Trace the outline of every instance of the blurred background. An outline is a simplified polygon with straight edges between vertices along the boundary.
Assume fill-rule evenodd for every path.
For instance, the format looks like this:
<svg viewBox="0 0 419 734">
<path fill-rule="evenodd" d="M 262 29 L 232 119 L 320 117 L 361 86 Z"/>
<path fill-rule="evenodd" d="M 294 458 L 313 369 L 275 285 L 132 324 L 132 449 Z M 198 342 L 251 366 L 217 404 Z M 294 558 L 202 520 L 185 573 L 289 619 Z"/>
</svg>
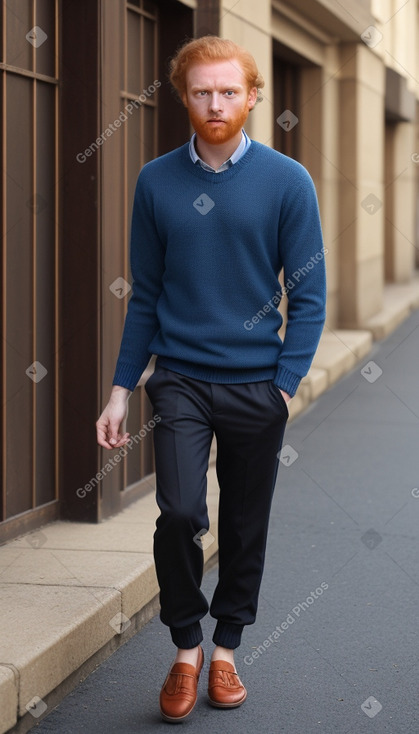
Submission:
<svg viewBox="0 0 419 734">
<path fill-rule="evenodd" d="M 96 444 L 95 422 L 108 399 L 130 290 L 129 237 L 133 193 L 138 172 L 146 162 L 186 142 L 191 134 L 187 114 L 168 83 L 168 60 L 186 39 L 214 33 L 231 39 L 251 50 L 266 82 L 260 100 L 245 126 L 249 136 L 298 160 L 309 170 L 317 187 L 327 254 L 328 292 L 328 329 L 370 329 L 391 302 L 396 312 L 404 288 L 418 287 L 416 270 L 419 264 L 417 215 L 419 152 L 417 113 L 419 92 L 418 3 L 414 0 L 176 0 L 2 0 L 0 17 L 2 162 L 1 354 L 0 363 L 2 385 L 0 538 L 2 542 L 56 519 L 96 522 L 121 510 L 149 490 L 153 467 L 151 432 L 81 500 L 75 492 L 94 478 L 112 454 L 103 452 Z M 142 387 L 146 373 L 131 397 L 127 428 L 133 435 L 151 419 L 151 409 Z"/>
</svg>

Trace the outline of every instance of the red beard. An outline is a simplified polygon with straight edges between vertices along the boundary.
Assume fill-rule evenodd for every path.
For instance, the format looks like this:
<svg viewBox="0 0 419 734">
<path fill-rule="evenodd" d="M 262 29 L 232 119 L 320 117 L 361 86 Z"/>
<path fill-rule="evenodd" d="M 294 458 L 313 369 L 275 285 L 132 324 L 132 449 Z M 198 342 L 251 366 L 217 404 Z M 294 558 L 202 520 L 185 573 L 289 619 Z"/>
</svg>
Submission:
<svg viewBox="0 0 419 734">
<path fill-rule="evenodd" d="M 249 110 L 247 106 L 238 112 L 236 116 L 217 126 L 213 126 L 207 122 L 210 119 L 219 119 L 224 120 L 223 115 L 212 115 L 208 113 L 203 117 L 188 109 L 189 119 L 197 135 L 203 139 L 206 143 L 219 145 L 227 142 L 233 138 L 242 128 L 247 119 Z"/>
</svg>

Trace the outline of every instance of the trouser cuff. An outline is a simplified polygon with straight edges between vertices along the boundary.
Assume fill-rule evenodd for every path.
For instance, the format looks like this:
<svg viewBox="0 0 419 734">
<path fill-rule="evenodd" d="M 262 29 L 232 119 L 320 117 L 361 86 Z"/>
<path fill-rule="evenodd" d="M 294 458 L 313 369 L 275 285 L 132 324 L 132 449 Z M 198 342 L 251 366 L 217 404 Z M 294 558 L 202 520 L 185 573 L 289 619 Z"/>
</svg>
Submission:
<svg viewBox="0 0 419 734">
<path fill-rule="evenodd" d="M 202 629 L 199 621 L 182 628 L 178 628 L 170 627 L 170 631 L 173 643 L 178 647 L 184 649 L 191 649 L 199 645 L 203 639 Z"/>
<path fill-rule="evenodd" d="M 239 647 L 241 640 L 242 633 L 244 625 L 229 623 L 218 620 L 213 636 L 213 642 L 217 645 L 231 649 Z"/>
</svg>

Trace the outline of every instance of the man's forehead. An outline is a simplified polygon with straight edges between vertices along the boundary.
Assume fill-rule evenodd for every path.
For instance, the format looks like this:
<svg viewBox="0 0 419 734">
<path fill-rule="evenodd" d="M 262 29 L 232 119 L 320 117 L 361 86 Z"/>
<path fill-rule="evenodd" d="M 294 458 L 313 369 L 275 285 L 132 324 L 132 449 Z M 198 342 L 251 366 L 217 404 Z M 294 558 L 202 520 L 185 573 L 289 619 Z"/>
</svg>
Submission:
<svg viewBox="0 0 419 734">
<path fill-rule="evenodd" d="M 229 85 L 234 84 L 238 86 L 245 86 L 246 80 L 242 68 L 237 60 L 222 60 L 224 61 L 198 63 L 191 66 L 187 72 L 187 80 L 190 85 L 202 84 L 215 85 Z"/>
</svg>

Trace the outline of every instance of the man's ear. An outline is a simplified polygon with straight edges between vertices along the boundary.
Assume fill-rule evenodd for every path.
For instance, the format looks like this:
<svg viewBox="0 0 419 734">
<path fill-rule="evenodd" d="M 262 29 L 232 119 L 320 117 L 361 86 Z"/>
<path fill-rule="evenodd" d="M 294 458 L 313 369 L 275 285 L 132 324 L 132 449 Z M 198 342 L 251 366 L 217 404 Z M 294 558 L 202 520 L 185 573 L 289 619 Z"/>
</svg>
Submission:
<svg viewBox="0 0 419 734">
<path fill-rule="evenodd" d="M 187 107 L 187 96 L 186 92 L 184 92 L 180 95 L 181 97 L 181 99 L 185 107 Z"/>
<path fill-rule="evenodd" d="M 257 89 L 258 88 L 254 87 L 250 89 L 248 97 L 248 103 L 249 111 L 253 109 L 256 103 L 257 99 Z"/>
</svg>

